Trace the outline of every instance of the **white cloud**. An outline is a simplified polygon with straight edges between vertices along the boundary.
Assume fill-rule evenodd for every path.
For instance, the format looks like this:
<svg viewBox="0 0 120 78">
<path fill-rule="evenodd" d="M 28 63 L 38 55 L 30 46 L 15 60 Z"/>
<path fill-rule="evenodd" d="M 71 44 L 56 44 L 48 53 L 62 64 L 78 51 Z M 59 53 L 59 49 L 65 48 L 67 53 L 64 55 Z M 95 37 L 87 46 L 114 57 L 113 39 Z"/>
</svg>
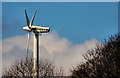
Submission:
<svg viewBox="0 0 120 78">
<path fill-rule="evenodd" d="M 87 50 L 95 47 L 96 46 L 96 42 L 100 42 L 99 41 L 95 39 L 87 40 L 83 43 L 81 44 L 74 44 L 71 42 L 66 38 L 60 38 L 57 32 L 55 31 L 53 31 L 47 34 L 43 34 L 41 37 L 40 35 L 40 56 L 41 58 L 45 57 L 43 58 L 48 58 L 55 61 L 55 64 L 58 66 L 63 66 L 67 72 L 71 66 L 75 66 L 76 64 L 81 62 L 84 61 L 84 57 L 83 59 L 82 54 L 86 53 Z M 3 53 L 3 70 L 7 67 L 8 67 L 12 64 L 17 60 L 22 59 L 20 58 L 25 58 L 26 54 L 27 40 L 27 35 L 23 35 L 25 36 L 17 36 L 10 38 L 4 39 L 2 43 L 3 43 L 3 49 L 2 47 L 3 51 L 2 51 Z M 29 56 L 32 56 L 33 46 L 33 36 L 31 36 L 30 43 Z"/>
</svg>

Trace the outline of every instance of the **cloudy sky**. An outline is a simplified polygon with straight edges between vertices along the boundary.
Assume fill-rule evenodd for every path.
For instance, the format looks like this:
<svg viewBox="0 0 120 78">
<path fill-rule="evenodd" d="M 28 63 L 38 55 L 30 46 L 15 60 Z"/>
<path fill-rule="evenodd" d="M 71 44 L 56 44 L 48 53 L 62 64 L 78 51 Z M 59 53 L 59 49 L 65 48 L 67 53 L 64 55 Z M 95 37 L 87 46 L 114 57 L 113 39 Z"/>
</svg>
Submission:
<svg viewBox="0 0 120 78">
<path fill-rule="evenodd" d="M 113 35 L 117 33 L 118 33 L 118 3 L 116 2 L 33 2 L 18 2 L 20 3 L 14 2 L 3 2 L 2 7 L 2 57 L 3 71 L 9 67 L 11 65 L 17 60 L 22 59 L 24 59 L 26 55 L 27 39 L 27 32 L 21 28 L 27 25 L 25 18 L 24 9 L 26 8 L 29 18 L 30 19 L 31 19 L 35 10 L 37 9 L 37 11 L 36 16 L 34 21 L 34 25 L 41 25 L 50 26 L 51 30 L 50 33 L 43 34 L 40 38 L 40 58 L 48 58 L 54 61 L 57 66 L 63 66 L 68 72 L 67 68 L 68 69 L 72 66 L 74 66 L 79 63 L 84 61 L 82 54 L 85 54 L 88 49 L 91 49 L 95 47 L 97 41 L 98 42 L 104 42 L 104 38 L 107 39 L 111 34 Z M 29 56 L 32 56 L 33 46 L 33 36 L 31 32 L 30 43 Z"/>
</svg>

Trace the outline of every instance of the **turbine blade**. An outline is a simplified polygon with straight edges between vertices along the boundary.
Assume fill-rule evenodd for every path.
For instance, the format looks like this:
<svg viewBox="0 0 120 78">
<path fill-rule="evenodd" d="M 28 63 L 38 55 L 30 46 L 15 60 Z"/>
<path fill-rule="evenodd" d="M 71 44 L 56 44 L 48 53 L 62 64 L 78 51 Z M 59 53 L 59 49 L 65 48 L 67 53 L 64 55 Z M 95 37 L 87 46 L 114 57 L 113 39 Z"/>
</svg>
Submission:
<svg viewBox="0 0 120 78">
<path fill-rule="evenodd" d="M 30 23 L 30 26 L 32 26 L 35 16 L 37 9 L 34 14 Z"/>
<path fill-rule="evenodd" d="M 28 37 L 27 46 L 27 50 L 26 59 L 26 63 L 28 60 L 28 56 L 29 44 L 30 36 L 30 32 L 28 32 Z"/>
<path fill-rule="evenodd" d="M 28 28 L 29 26 L 29 21 L 26 10 L 25 8 L 25 12 L 27 24 Z"/>
</svg>

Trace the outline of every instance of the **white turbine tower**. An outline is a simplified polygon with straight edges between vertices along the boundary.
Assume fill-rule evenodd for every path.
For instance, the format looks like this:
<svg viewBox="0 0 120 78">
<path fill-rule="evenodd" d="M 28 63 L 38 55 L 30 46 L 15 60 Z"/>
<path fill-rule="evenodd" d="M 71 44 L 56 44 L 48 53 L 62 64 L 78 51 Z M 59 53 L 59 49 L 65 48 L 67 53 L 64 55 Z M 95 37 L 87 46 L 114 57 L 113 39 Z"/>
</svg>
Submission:
<svg viewBox="0 0 120 78">
<path fill-rule="evenodd" d="M 49 32 L 50 30 L 50 28 L 48 27 L 34 26 L 33 23 L 37 9 L 35 12 L 32 18 L 31 22 L 30 23 L 27 15 L 26 9 L 25 8 L 25 13 L 27 24 L 28 25 L 22 28 L 27 31 L 28 31 L 28 41 L 27 48 L 26 61 L 27 63 L 28 59 L 27 61 L 28 56 L 29 42 L 30 36 L 30 32 L 33 32 L 34 36 L 34 44 L 33 57 L 33 78 L 39 78 L 39 34 Z"/>
</svg>

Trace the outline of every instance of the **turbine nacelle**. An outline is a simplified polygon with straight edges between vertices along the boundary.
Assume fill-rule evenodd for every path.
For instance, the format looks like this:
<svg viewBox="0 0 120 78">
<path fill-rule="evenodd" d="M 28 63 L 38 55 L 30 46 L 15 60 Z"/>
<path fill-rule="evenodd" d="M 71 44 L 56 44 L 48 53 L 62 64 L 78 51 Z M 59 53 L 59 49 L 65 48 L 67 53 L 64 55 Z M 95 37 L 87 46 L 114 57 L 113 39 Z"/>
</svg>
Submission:
<svg viewBox="0 0 120 78">
<path fill-rule="evenodd" d="M 23 30 L 30 32 L 34 32 L 43 33 L 51 31 L 50 30 L 50 28 L 48 27 L 34 26 L 29 27 L 27 26 L 26 26 L 22 28 L 25 29 Z"/>
</svg>

